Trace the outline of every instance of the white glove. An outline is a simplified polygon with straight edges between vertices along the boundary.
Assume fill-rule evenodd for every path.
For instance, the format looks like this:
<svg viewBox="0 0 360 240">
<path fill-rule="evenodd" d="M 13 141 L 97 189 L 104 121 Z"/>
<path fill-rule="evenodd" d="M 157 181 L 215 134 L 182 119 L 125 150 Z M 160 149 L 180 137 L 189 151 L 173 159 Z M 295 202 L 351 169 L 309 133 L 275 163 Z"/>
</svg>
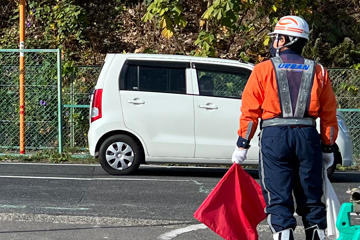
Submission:
<svg viewBox="0 0 360 240">
<path fill-rule="evenodd" d="M 246 156 L 248 149 L 241 149 L 237 147 L 236 146 L 235 150 L 232 155 L 232 162 L 238 164 L 240 164 L 246 160 Z"/>
<path fill-rule="evenodd" d="M 334 161 L 334 154 L 332 153 L 325 153 L 323 151 L 322 155 L 322 158 L 325 165 L 325 169 L 327 169 L 333 165 Z"/>
</svg>

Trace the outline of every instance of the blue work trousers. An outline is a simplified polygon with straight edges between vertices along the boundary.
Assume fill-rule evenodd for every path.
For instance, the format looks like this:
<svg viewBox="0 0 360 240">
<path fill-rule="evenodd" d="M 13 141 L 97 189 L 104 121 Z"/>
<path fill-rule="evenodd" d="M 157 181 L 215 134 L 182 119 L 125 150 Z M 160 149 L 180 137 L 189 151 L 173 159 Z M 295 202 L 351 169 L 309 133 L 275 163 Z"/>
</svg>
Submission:
<svg viewBox="0 0 360 240">
<path fill-rule="evenodd" d="M 323 167 L 322 154 L 320 144 L 320 137 L 315 127 L 299 126 L 273 126 L 263 128 L 260 137 L 260 162 L 259 173 L 263 194 L 267 205 L 266 210 L 268 224 L 272 232 L 278 232 L 290 228 L 295 229 L 297 222 L 293 215 L 295 210 L 294 197 L 296 201 L 296 213 L 301 216 L 305 228 L 317 225 L 321 229 L 326 229 L 326 210 L 325 205 L 322 201 L 323 189 Z"/>
</svg>

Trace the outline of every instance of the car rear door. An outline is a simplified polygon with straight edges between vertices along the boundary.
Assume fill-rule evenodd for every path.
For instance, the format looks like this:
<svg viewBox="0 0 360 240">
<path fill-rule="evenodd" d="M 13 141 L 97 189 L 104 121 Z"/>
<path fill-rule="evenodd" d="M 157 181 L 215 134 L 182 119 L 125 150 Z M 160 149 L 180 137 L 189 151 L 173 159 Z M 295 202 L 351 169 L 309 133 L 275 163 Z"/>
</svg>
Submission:
<svg viewBox="0 0 360 240">
<path fill-rule="evenodd" d="M 122 109 L 124 118 L 125 126 L 140 136 L 145 144 L 145 149 L 149 156 L 156 157 L 194 157 L 195 144 L 194 133 L 194 115 L 193 96 L 186 94 L 187 81 L 190 77 L 189 63 L 183 62 L 174 62 L 138 60 L 128 60 L 125 64 L 120 77 L 120 90 Z"/>
<path fill-rule="evenodd" d="M 198 81 L 199 95 L 194 95 L 195 125 L 195 139 L 196 145 L 195 154 L 195 158 L 221 159 L 226 159 L 230 160 L 238 138 L 237 131 L 239 127 L 239 122 L 242 92 L 251 73 L 250 69 L 241 67 L 213 64 L 195 63 L 196 75 Z M 258 159 L 258 152 L 257 139 L 255 136 L 251 143 L 252 147 L 248 154 L 249 158 Z"/>
</svg>

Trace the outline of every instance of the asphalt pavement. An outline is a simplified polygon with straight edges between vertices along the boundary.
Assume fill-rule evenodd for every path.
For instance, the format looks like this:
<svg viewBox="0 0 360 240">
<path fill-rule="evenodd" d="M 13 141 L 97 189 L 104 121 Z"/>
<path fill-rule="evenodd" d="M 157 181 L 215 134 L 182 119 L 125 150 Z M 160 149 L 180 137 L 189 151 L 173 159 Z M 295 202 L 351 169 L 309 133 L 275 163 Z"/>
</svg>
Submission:
<svg viewBox="0 0 360 240">
<path fill-rule="evenodd" d="M 153 165 L 143 166 L 132 176 L 112 176 L 103 171 L 99 165 L 48 164 L 0 163 L 0 172 L 0 239 L 38 240 L 49 239 L 122 239 L 199 240 L 215 240 L 222 239 L 194 218 L 193 214 L 214 187 L 225 173 L 228 168 L 172 167 L 159 166 Z M 349 197 L 345 192 L 349 186 L 357 188 L 360 184 L 360 172 L 338 172 L 330 179 L 341 203 L 349 201 Z M 272 239 L 270 232 L 264 220 L 258 227 L 259 239 Z M 304 239 L 300 220 L 299 225 L 295 232 L 297 239 Z M 258 181 L 257 170 L 251 168 L 248 173 Z"/>
</svg>

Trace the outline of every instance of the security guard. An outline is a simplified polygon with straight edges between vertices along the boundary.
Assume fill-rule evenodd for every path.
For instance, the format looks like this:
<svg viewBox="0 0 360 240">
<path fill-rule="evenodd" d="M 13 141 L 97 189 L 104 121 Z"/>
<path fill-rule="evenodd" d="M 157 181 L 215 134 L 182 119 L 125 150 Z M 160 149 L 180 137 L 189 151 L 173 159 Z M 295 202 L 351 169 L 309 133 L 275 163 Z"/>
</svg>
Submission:
<svg viewBox="0 0 360 240">
<path fill-rule="evenodd" d="M 302 50 L 309 38 L 309 27 L 305 20 L 296 16 L 285 16 L 277 23 L 273 32 L 269 34 L 273 39 L 270 51 L 273 57 L 269 60 L 256 65 L 243 92 L 240 122 L 237 145 L 232 157 L 233 162 L 239 164 L 244 161 L 252 138 L 257 128 L 259 117 L 261 121 L 259 174 L 263 193 L 267 206 L 265 210 L 269 226 L 275 240 L 294 240 L 293 231 L 296 226 L 296 220 L 293 215 L 295 210 L 302 218 L 306 235 L 306 240 L 325 240 L 326 218 L 326 209 L 324 204 L 321 200 L 323 193 L 322 187 L 323 167 L 329 168 L 334 162 L 333 145 L 337 137 L 336 99 L 326 70 L 320 65 L 311 60 L 301 57 Z M 316 128 L 315 120 L 320 117 L 320 138 Z M 293 193 L 296 200 L 296 210 L 294 206 Z"/>
</svg>

